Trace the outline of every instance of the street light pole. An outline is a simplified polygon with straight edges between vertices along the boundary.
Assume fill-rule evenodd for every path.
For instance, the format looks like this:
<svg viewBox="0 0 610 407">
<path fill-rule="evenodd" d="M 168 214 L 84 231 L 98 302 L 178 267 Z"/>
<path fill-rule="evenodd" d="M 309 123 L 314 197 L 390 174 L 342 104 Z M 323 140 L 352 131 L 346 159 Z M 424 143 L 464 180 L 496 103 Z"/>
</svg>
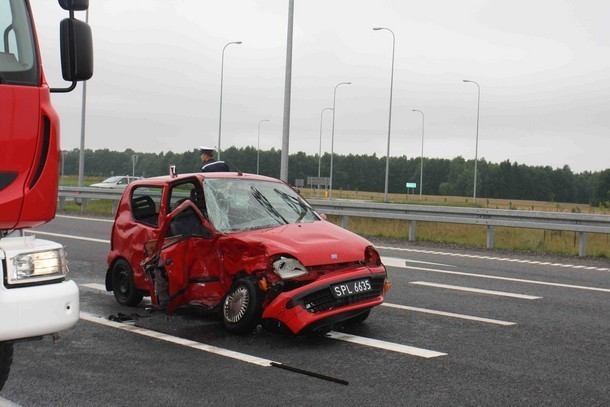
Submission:
<svg viewBox="0 0 610 407">
<path fill-rule="evenodd" d="M 423 161 L 424 139 L 424 123 L 425 125 L 424 115 L 423 111 L 415 109 L 411 111 L 421 113 L 422 117 L 422 134 L 421 151 L 421 155 L 420 162 L 421 166 L 420 171 L 420 199 L 422 195 L 423 185 Z"/>
<path fill-rule="evenodd" d="M 321 110 L 320 121 L 320 131 L 319 150 L 319 157 L 318 174 L 318 178 L 322 177 L 321 176 L 321 160 L 322 140 L 322 123 L 323 115 L 324 111 L 329 110 L 333 110 L 333 108 L 325 108 Z"/>
<path fill-rule="evenodd" d="M 61 150 L 61 155 L 62 160 L 61 167 L 61 184 L 63 187 L 64 183 L 64 174 L 65 160 L 68 153 L 68 151 Z"/>
<path fill-rule="evenodd" d="M 289 0 L 288 9 L 287 39 L 285 77 L 284 100 L 283 125 L 282 136 L 282 142 L 280 162 L 280 179 L 288 183 L 289 151 L 290 114 L 291 110 L 291 89 L 292 67 L 293 24 L 294 16 L 294 0 Z"/>
<path fill-rule="evenodd" d="M 463 80 L 463 82 L 470 83 L 474 83 L 477 87 L 478 91 L 477 108 L 477 116 L 476 135 L 475 152 L 474 181 L 473 204 L 476 203 L 477 179 L 477 174 L 478 152 L 478 143 L 479 123 L 480 101 L 480 88 L 479 84 L 475 81 L 471 80 Z"/>
<path fill-rule="evenodd" d="M 385 30 L 389 31 L 392 35 L 392 52 L 391 75 L 390 97 L 389 106 L 388 133 L 387 145 L 386 164 L 385 182 L 384 193 L 384 202 L 388 202 L 388 193 L 389 171 L 389 162 L 390 146 L 391 124 L 392 113 L 393 85 L 394 68 L 395 46 L 395 36 L 392 30 L 388 28 L 382 27 L 375 27 L 372 29 L 376 31 L 381 30 Z"/>
<path fill-rule="evenodd" d="M 87 88 L 87 81 L 83 81 L 82 93 L 81 110 L 81 134 L 80 139 L 79 162 L 78 185 L 81 189 L 84 185 L 84 176 L 85 154 L 85 141 L 86 119 L 86 110 Z M 86 14 L 85 22 L 88 23 L 89 15 L 89 9 L 87 9 Z"/>
<path fill-rule="evenodd" d="M 135 177 L 135 167 L 138 160 L 138 156 L 136 155 L 131 155 L 132 161 L 132 176 Z"/>
<path fill-rule="evenodd" d="M 221 71 L 220 94 L 219 122 L 218 139 L 218 144 L 217 148 L 218 152 L 217 158 L 220 159 L 221 151 L 221 137 L 222 115 L 222 105 L 223 89 L 224 67 L 224 56 L 225 50 L 229 45 L 234 44 L 238 45 L 243 43 L 240 41 L 236 41 L 234 42 L 230 42 L 226 44 L 223 48 L 222 52 L 221 65 Z"/>
<path fill-rule="evenodd" d="M 260 120 L 258 124 L 258 132 L 257 151 L 257 165 L 256 174 L 259 175 L 259 166 L 260 146 L 260 137 L 261 123 L 265 122 L 269 122 L 271 120 L 264 119 L 262 120 Z"/>
<path fill-rule="evenodd" d="M 334 145 L 334 133 L 335 123 L 336 101 L 336 94 L 337 88 L 341 85 L 351 85 L 351 82 L 341 82 L 335 86 L 334 90 L 333 101 L 333 105 L 332 112 L 333 110 L 332 122 L 331 145 L 330 173 L 329 180 L 329 199 L 332 199 L 332 191 L 333 169 Z"/>
</svg>

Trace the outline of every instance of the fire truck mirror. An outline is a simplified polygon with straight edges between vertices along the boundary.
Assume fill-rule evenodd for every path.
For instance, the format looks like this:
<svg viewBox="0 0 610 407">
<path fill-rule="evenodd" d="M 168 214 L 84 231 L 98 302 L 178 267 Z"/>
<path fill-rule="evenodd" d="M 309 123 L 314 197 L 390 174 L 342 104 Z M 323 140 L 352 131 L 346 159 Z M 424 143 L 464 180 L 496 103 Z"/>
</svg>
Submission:
<svg viewBox="0 0 610 407">
<path fill-rule="evenodd" d="M 74 19 L 63 19 L 60 24 L 60 38 L 61 56 L 62 74 L 65 81 L 81 81 L 90 79 L 93 74 L 93 49 L 91 28 L 88 24 L 82 21 Z"/>
<path fill-rule="evenodd" d="M 83 11 L 88 9 L 89 5 L 89 0 L 58 0 L 61 7 L 66 10 L 71 11 Z"/>
</svg>

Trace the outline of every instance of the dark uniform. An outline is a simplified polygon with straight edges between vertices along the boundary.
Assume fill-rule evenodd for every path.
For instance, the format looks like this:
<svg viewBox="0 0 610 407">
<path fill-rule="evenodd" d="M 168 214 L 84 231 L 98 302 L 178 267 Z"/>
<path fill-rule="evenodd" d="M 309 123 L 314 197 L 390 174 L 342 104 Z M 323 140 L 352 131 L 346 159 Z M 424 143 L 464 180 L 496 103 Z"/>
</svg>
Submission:
<svg viewBox="0 0 610 407">
<path fill-rule="evenodd" d="M 201 146 L 199 148 L 201 158 L 203 165 L 201 168 L 201 172 L 229 172 L 230 170 L 227 164 L 223 161 L 219 161 L 214 158 L 215 149 L 211 147 Z"/>
<path fill-rule="evenodd" d="M 209 160 L 201 167 L 201 172 L 229 172 L 230 170 L 227 164 L 223 161 L 219 161 L 213 158 Z"/>
</svg>

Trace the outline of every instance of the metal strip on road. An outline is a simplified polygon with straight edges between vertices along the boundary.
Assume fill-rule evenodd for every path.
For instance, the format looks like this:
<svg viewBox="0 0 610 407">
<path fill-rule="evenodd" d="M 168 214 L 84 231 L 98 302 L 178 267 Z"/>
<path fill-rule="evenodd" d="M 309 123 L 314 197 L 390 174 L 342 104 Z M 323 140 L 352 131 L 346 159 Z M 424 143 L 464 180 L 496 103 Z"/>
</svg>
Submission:
<svg viewBox="0 0 610 407">
<path fill-rule="evenodd" d="M 454 290 L 470 292 L 492 295 L 514 298 L 531 300 L 542 299 L 543 297 L 512 293 L 500 291 L 496 291 L 481 289 L 460 286 L 441 284 L 428 282 L 418 281 L 413 282 L 409 282 L 409 284 L 449 289 Z"/>
<path fill-rule="evenodd" d="M 382 306 L 410 311 L 442 316 L 443 316 L 486 323 L 499 325 L 506 326 L 510 326 L 517 325 L 516 323 L 499 320 L 466 315 L 434 310 L 401 305 L 400 304 L 386 303 L 381 303 Z"/>
<path fill-rule="evenodd" d="M 326 336 L 332 339 L 353 343 L 385 350 L 426 358 L 433 358 L 447 355 L 448 354 L 435 351 L 384 341 L 342 333 L 340 332 L 332 331 Z"/>
<path fill-rule="evenodd" d="M 98 316 L 85 312 L 80 312 L 80 318 L 86 321 L 118 329 L 149 337 L 171 343 L 234 359 L 264 367 L 270 367 L 272 360 L 262 358 L 202 343 L 178 337 L 173 336 L 155 331 L 127 324 L 114 322 Z"/>
<path fill-rule="evenodd" d="M 384 265 L 393 267 L 438 273 L 445 274 L 491 279 L 506 281 L 517 282 L 539 285 L 586 290 L 591 291 L 610 293 L 610 289 L 595 287 L 584 286 L 555 283 L 541 281 L 520 279 L 505 277 L 471 273 L 426 268 L 414 267 L 406 265 L 404 259 L 385 257 L 384 260 Z"/>
</svg>

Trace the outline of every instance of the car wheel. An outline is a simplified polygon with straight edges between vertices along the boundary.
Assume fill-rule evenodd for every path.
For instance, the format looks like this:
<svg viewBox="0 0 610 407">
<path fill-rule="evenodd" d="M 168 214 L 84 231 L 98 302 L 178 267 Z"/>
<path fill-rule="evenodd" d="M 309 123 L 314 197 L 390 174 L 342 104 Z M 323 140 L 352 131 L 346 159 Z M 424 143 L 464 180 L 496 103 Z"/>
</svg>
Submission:
<svg viewBox="0 0 610 407">
<path fill-rule="evenodd" d="M 114 264 L 112 272 L 112 286 L 114 295 L 118 303 L 132 307 L 137 305 L 143 300 L 143 295 L 139 293 L 136 287 L 133 276 L 133 272 L 128 262 L 123 259 L 120 259 Z"/>
<path fill-rule="evenodd" d="M 251 332 L 257 326 L 260 321 L 262 313 L 261 300 L 262 297 L 257 285 L 251 278 L 242 278 L 237 280 L 227 294 L 223 303 L 222 312 L 223 320 L 225 328 L 230 332 L 238 334 L 243 334 Z"/>
<path fill-rule="evenodd" d="M 347 323 L 352 324 L 358 324 L 364 322 L 369 316 L 371 312 L 370 308 L 369 310 L 366 311 L 354 317 L 353 317 L 346 321 Z"/>
<path fill-rule="evenodd" d="M 0 389 L 1 391 L 8 377 L 10 371 L 10 367 L 12 363 L 13 353 L 13 347 L 12 343 L 6 342 L 0 342 Z"/>
</svg>

